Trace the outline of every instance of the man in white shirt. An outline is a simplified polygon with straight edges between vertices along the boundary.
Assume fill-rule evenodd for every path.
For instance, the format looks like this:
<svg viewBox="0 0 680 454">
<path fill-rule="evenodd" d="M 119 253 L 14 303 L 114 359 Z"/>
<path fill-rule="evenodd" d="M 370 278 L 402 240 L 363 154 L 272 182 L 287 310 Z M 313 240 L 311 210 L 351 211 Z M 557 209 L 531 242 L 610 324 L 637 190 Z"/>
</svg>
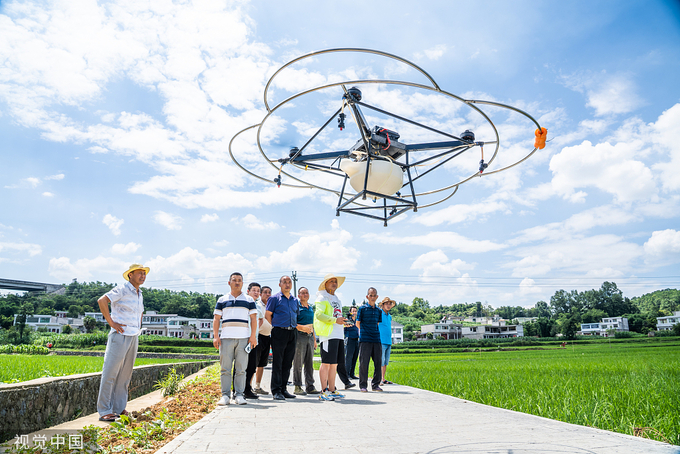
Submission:
<svg viewBox="0 0 680 454">
<path fill-rule="evenodd" d="M 246 378 L 246 370 L 249 351 L 257 346 L 257 321 L 256 316 L 257 312 L 254 300 L 249 296 L 242 293 L 243 279 L 241 273 L 235 272 L 230 275 L 229 284 L 231 292 L 218 299 L 214 312 L 213 329 L 214 336 L 213 345 L 219 349 L 221 369 L 221 385 L 222 397 L 217 405 L 228 405 L 230 401 L 232 378 L 232 365 L 235 370 L 234 375 L 234 400 L 236 404 L 242 405 L 247 403 L 244 397 Z"/>
<path fill-rule="evenodd" d="M 144 311 L 142 294 L 140 287 L 145 281 L 149 268 L 139 264 L 133 264 L 123 273 L 126 283 L 116 287 L 98 299 L 98 304 L 101 312 L 111 328 L 108 337 L 97 404 L 97 409 L 100 416 L 99 421 L 114 422 L 120 414 L 127 414 L 125 409 L 128 397 L 128 389 L 138 348 L 138 337 L 141 332 L 142 315 Z M 112 306 L 109 313 L 109 302 Z"/>
</svg>

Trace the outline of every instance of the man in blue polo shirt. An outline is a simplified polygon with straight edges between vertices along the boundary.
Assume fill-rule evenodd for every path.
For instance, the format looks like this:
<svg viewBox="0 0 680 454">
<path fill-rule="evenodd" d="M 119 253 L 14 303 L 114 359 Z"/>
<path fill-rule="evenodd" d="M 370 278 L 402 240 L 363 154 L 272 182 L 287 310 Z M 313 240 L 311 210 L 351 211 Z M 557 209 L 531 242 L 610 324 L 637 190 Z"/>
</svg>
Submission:
<svg viewBox="0 0 680 454">
<path fill-rule="evenodd" d="M 299 300 L 291 295 L 292 281 L 289 276 L 281 276 L 279 283 L 281 291 L 269 298 L 266 306 L 265 319 L 272 325 L 271 338 L 272 362 L 271 391 L 275 400 L 283 400 L 288 399 L 297 397 L 288 392 L 286 386 L 290 375 L 290 371 L 295 354 L 297 338 L 297 323 L 299 311 Z"/>
<path fill-rule="evenodd" d="M 374 373 L 372 381 L 372 390 L 379 392 L 383 391 L 379 386 L 381 381 L 382 375 L 381 367 L 382 347 L 378 325 L 382 320 L 382 310 L 377 307 L 375 303 L 378 297 L 377 289 L 370 287 L 366 296 L 368 303 L 359 308 L 356 321 L 356 325 L 359 329 L 360 349 L 360 364 L 359 385 L 362 392 L 367 392 L 367 387 L 369 362 L 372 358 L 374 365 Z"/>
<path fill-rule="evenodd" d="M 313 327 L 314 317 L 314 307 L 309 304 L 310 293 L 306 287 L 301 287 L 298 292 L 299 306 L 299 313 L 297 323 L 297 340 L 293 368 L 293 381 L 295 386 L 294 395 L 319 394 L 319 391 L 314 388 L 314 379 L 313 358 L 317 343 Z M 304 390 L 303 385 L 302 372 L 304 366 Z"/>
</svg>

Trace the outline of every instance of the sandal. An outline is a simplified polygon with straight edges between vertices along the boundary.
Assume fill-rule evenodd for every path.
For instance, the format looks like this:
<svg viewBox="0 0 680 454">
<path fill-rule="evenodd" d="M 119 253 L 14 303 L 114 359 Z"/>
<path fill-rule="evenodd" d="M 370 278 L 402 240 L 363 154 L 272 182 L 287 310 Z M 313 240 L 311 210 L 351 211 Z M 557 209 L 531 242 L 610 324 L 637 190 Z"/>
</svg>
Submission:
<svg viewBox="0 0 680 454">
<path fill-rule="evenodd" d="M 120 415 L 126 415 L 126 417 L 129 413 L 128 411 L 124 409 L 125 410 L 121 411 Z"/>
<path fill-rule="evenodd" d="M 118 415 L 112 414 L 107 414 L 109 415 L 100 416 L 99 421 L 108 422 L 114 422 L 118 419 Z"/>
</svg>

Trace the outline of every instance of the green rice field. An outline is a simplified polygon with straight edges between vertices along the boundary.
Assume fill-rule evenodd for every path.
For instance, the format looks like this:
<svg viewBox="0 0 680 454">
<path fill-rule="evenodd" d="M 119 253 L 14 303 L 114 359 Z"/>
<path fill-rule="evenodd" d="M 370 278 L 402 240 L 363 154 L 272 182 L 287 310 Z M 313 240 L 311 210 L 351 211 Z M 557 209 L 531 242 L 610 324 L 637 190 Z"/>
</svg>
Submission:
<svg viewBox="0 0 680 454">
<path fill-rule="evenodd" d="M 7 383 L 15 383 L 43 377 L 54 377 L 95 372 L 101 372 L 104 357 L 76 356 L 14 355 L 0 354 L 0 382 Z M 197 361 L 195 360 L 142 358 L 137 358 L 134 366 L 153 364 L 185 362 Z"/>
<path fill-rule="evenodd" d="M 657 440 L 680 445 L 680 340 L 670 342 L 642 344 L 584 344 L 529 350 L 439 354 L 392 354 L 388 370 L 387 378 L 397 383 L 441 393 L 476 402 L 558 420 Z"/>
</svg>

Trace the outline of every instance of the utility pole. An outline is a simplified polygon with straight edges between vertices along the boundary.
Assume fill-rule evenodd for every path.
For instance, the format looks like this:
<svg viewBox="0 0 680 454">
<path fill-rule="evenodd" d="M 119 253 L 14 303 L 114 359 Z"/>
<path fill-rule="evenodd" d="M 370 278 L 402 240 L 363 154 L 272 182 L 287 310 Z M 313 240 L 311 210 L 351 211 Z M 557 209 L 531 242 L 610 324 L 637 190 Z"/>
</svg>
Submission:
<svg viewBox="0 0 680 454">
<path fill-rule="evenodd" d="M 297 278 L 296 271 L 292 271 L 291 276 L 293 283 L 293 287 L 294 293 L 293 291 L 293 296 L 297 297 L 297 285 L 296 287 L 297 282 Z"/>
</svg>

